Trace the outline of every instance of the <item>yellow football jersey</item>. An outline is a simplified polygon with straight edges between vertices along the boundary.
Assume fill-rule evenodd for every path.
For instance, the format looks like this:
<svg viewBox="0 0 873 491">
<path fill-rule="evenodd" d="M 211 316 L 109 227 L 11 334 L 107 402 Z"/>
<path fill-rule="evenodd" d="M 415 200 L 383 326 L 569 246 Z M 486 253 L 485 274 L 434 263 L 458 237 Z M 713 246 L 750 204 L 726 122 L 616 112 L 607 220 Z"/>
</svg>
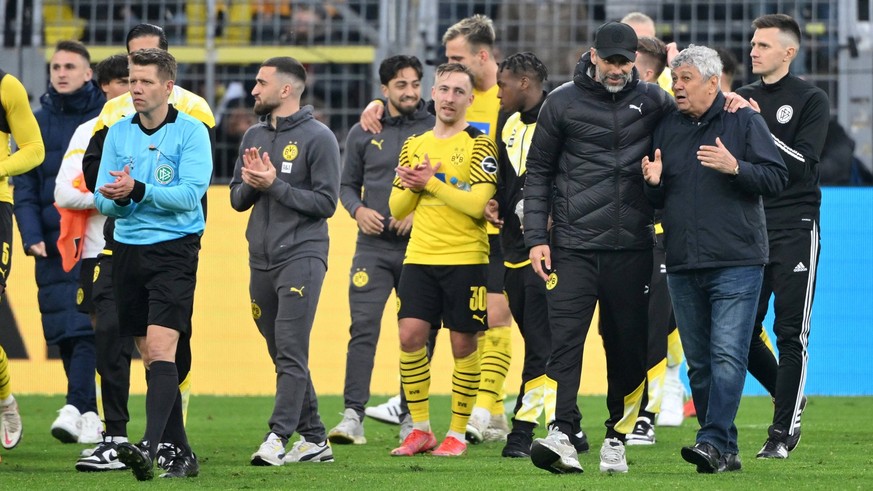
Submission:
<svg viewBox="0 0 873 491">
<path fill-rule="evenodd" d="M 496 143 L 498 137 L 497 133 L 498 117 L 500 105 L 500 100 L 497 96 L 499 88 L 496 84 L 486 91 L 481 91 L 474 89 L 473 93 L 474 97 L 472 105 L 467 110 L 466 115 L 466 119 L 469 124 L 487 135 L 490 139 Z"/>
<path fill-rule="evenodd" d="M 495 144 L 489 137 L 471 126 L 447 139 L 437 138 L 432 131 L 407 139 L 400 153 L 399 162 L 401 166 L 414 167 L 421 163 L 427 154 L 431 164 L 441 163 L 436 175 L 422 192 L 415 193 L 402 187 L 399 178 L 395 178 L 391 201 L 392 215 L 405 216 L 414 207 L 415 223 L 407 249 L 405 263 L 429 265 L 488 264 L 489 246 L 483 214 L 485 205 L 495 192 L 497 165 Z M 400 206 L 398 198 L 405 200 Z"/>
<path fill-rule="evenodd" d="M 496 143 L 498 138 L 497 132 L 498 120 L 500 105 L 500 100 L 497 96 L 499 88 L 496 84 L 486 91 L 473 90 L 474 98 L 472 105 L 467 109 L 466 116 L 467 122 L 484 133 Z M 494 235 L 499 233 L 499 229 L 487 222 L 486 227 L 488 233 Z"/>
<path fill-rule="evenodd" d="M 179 86 L 174 85 L 168 101 L 172 105 L 180 112 L 187 114 L 199 120 L 212 129 L 216 124 L 214 116 L 207 102 L 201 97 Z M 131 95 L 127 92 L 110 100 L 104 105 L 93 130 L 95 134 L 102 129 L 110 127 L 115 123 L 123 118 L 136 112 Z"/>
</svg>

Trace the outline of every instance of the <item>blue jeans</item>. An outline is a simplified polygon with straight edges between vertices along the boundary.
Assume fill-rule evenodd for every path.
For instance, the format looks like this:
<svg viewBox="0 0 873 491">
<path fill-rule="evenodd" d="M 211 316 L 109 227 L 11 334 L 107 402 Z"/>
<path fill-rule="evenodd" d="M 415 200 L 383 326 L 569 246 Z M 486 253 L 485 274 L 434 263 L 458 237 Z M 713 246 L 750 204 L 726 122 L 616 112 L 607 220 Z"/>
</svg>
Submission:
<svg viewBox="0 0 873 491">
<path fill-rule="evenodd" d="M 722 453 L 738 453 L 737 429 L 734 423 L 741 397 L 747 369 L 748 353 L 763 276 L 763 265 L 703 269 L 668 274 L 667 279 L 676 319 L 689 369 L 689 380 L 700 426 L 696 441 L 710 443 Z"/>
</svg>

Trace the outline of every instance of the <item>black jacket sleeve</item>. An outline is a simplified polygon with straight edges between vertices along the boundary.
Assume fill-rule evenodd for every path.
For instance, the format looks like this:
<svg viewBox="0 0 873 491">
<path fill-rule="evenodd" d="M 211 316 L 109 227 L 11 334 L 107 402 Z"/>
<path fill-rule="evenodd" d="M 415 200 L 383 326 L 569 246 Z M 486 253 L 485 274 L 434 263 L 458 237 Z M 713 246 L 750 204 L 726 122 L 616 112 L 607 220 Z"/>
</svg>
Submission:
<svg viewBox="0 0 873 491">
<path fill-rule="evenodd" d="M 92 136 L 83 158 L 82 165 L 86 186 L 93 194 L 95 190 L 104 143 L 108 132 L 108 127 L 104 127 Z"/>
<path fill-rule="evenodd" d="M 524 193 L 524 216 L 525 246 L 529 248 L 535 246 L 549 243 L 547 225 L 550 212 L 551 195 L 563 147 L 563 133 L 559 121 L 562 103 L 549 96 L 544 103 L 537 121 L 537 128 L 533 137 L 526 164 L 526 179 Z"/>
</svg>

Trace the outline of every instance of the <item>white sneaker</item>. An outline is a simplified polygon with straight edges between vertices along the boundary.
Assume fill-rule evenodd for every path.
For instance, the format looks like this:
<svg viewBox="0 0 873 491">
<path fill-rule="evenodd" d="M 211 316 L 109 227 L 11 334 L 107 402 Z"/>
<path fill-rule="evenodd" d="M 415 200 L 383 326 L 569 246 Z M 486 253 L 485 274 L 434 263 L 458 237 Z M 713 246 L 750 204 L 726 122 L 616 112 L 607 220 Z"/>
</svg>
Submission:
<svg viewBox="0 0 873 491">
<path fill-rule="evenodd" d="M 344 411 L 342 421 L 328 432 L 328 440 L 333 443 L 342 444 L 366 444 L 367 441 L 364 435 L 364 428 L 359 416 L 354 409 L 349 408 Z"/>
<path fill-rule="evenodd" d="M 284 464 L 285 448 L 281 438 L 274 433 L 270 433 L 265 440 L 260 446 L 258 451 L 251 455 L 251 465 L 258 466 L 280 466 Z"/>
<path fill-rule="evenodd" d="M 51 426 L 51 434 L 63 443 L 77 443 L 81 430 L 81 415 L 78 409 L 71 405 L 67 404 L 58 411 L 59 415 L 54 421 Z"/>
<path fill-rule="evenodd" d="M 117 450 L 117 446 L 119 442 L 113 441 L 113 437 L 107 436 L 103 442 L 92 448 L 87 456 L 83 454 L 78 460 L 75 466 L 76 470 L 83 472 L 95 472 L 115 470 L 124 470 L 128 467 L 118 459 Z"/>
<path fill-rule="evenodd" d="M 478 444 L 483 442 L 484 438 L 483 434 L 489 425 L 491 420 L 491 415 L 488 409 L 480 407 L 474 407 L 466 426 L 465 439 L 472 444 Z"/>
<path fill-rule="evenodd" d="M 576 449 L 570 442 L 569 438 L 556 427 L 551 426 L 547 438 L 538 438 L 534 440 L 530 450 L 531 460 L 535 466 L 556 474 L 571 473 L 582 473 L 583 469 L 579 461 Z"/>
<path fill-rule="evenodd" d="M 627 473 L 628 469 L 625 452 L 625 446 L 621 441 L 615 438 L 606 438 L 603 443 L 600 453 L 600 471 L 610 473 Z"/>
<path fill-rule="evenodd" d="M 23 430 L 22 422 L 17 403 L 14 398 L 10 404 L 0 406 L 0 433 L 2 433 L 2 444 L 3 448 L 10 449 L 14 448 L 19 442 L 22 436 Z"/>
<path fill-rule="evenodd" d="M 626 445 L 630 446 L 637 445 L 654 445 L 656 442 L 656 436 L 655 429 L 648 417 L 640 416 L 636 422 L 633 431 L 626 435 Z"/>
<path fill-rule="evenodd" d="M 677 427 L 682 425 L 684 418 L 685 388 L 681 381 L 677 378 L 666 377 L 664 383 L 662 400 L 659 413 L 656 419 L 657 426 L 664 427 Z"/>
<path fill-rule="evenodd" d="M 510 430 L 507 420 L 506 415 L 504 414 L 498 416 L 492 415 L 488 426 L 483 433 L 483 438 L 484 442 L 504 442 L 507 440 L 507 436 Z"/>
<path fill-rule="evenodd" d="M 320 443 L 307 442 L 302 438 L 294 444 L 291 449 L 284 457 L 285 463 L 304 463 L 308 462 L 321 463 L 334 462 L 334 457 L 329 441 L 324 441 Z"/>
<path fill-rule="evenodd" d="M 397 425 L 400 424 L 400 418 L 401 408 L 400 403 L 401 397 L 397 395 L 392 397 L 384 403 L 376 406 L 365 408 L 365 415 L 384 423 Z"/>
<path fill-rule="evenodd" d="M 83 444 L 93 444 L 103 442 L 103 424 L 98 415 L 94 411 L 89 411 L 81 415 L 79 423 L 80 429 L 81 430 L 78 439 L 78 443 Z"/>
</svg>

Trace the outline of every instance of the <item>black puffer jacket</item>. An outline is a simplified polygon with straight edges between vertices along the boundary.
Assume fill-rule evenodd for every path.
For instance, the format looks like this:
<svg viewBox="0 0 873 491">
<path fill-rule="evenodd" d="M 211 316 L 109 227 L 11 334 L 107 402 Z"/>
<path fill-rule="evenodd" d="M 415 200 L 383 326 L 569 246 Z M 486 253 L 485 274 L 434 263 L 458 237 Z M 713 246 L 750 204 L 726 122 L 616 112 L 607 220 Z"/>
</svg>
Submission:
<svg viewBox="0 0 873 491">
<path fill-rule="evenodd" d="M 588 74 L 594 70 L 589 54 L 585 54 L 577 65 L 573 81 L 558 87 L 547 98 L 540 113 L 531 148 L 528 155 L 524 211 L 525 243 L 527 247 L 544 244 L 571 249 L 602 250 L 637 250 L 650 248 L 654 245 L 653 211 L 643 192 L 641 159 L 649 152 L 652 132 L 662 117 L 675 107 L 672 98 L 656 85 L 640 81 L 634 68 L 632 81 L 620 92 L 613 94 Z M 547 231 L 547 220 L 551 212 L 554 223 L 551 240 Z"/>
</svg>

